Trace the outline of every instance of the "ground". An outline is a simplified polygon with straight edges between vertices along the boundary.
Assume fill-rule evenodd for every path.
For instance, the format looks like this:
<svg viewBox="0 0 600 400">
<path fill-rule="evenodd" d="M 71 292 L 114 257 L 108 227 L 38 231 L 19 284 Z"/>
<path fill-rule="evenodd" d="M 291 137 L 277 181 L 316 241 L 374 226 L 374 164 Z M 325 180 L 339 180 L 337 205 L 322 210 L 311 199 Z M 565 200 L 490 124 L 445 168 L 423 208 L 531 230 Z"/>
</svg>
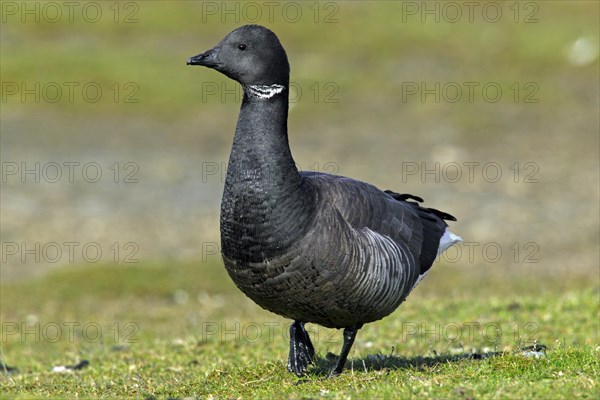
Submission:
<svg viewBox="0 0 600 400">
<path fill-rule="evenodd" d="M 341 344 L 341 331 L 308 325 L 319 358 L 303 380 L 286 371 L 289 322 L 257 307 L 234 287 L 218 261 L 199 266 L 192 264 L 166 264 L 68 269 L 48 274 L 44 278 L 3 288 L 2 303 L 14 305 L 9 309 L 3 308 L 3 360 L 20 371 L 0 377 L 3 392 L 11 398 L 52 397 L 187 397 L 210 398 L 321 397 L 342 398 L 347 397 L 528 398 L 596 398 L 600 392 L 598 385 L 600 348 L 596 334 L 599 289 L 580 280 L 572 282 L 566 291 L 562 283 L 547 278 L 542 286 L 531 285 L 526 292 L 526 283 L 503 282 L 500 274 L 488 274 L 488 280 L 480 279 L 481 285 L 461 285 L 465 272 L 482 275 L 473 268 L 469 271 L 457 272 L 460 267 L 439 265 L 396 312 L 381 321 L 366 325 L 359 333 L 344 373 L 339 378 L 327 379 L 326 374 L 333 364 L 330 353 L 338 354 Z M 53 372 L 53 367 L 78 364 L 85 359 L 90 364 L 80 370 Z M 536 345 L 547 349 L 539 351 L 526 350 Z M 13 326 L 8 321 L 22 321 Z"/>
</svg>

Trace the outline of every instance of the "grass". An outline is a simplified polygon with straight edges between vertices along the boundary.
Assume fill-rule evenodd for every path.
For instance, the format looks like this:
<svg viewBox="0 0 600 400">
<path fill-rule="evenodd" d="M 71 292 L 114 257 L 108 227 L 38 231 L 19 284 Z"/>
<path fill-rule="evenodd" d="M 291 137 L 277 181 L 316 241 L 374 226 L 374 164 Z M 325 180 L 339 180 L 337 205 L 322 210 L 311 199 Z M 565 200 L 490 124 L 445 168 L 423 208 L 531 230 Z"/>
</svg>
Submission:
<svg viewBox="0 0 600 400">
<path fill-rule="evenodd" d="M 531 79 L 555 73 L 562 62 L 565 47 L 580 34 L 593 36 L 598 30 L 593 24 L 577 24 L 572 21 L 584 20 L 598 10 L 593 2 L 579 2 L 576 7 L 563 2 L 542 5 L 538 14 L 540 23 L 525 24 L 515 23 L 507 7 L 505 17 L 497 25 L 483 22 L 454 24 L 444 21 L 423 24 L 418 17 L 401 21 L 403 2 L 376 2 L 377 6 L 368 7 L 362 2 L 338 1 L 337 23 L 311 23 L 309 5 L 304 6 L 304 19 L 297 25 L 278 18 L 272 23 L 266 18 L 257 22 L 268 25 L 283 37 L 293 65 L 292 79 L 308 91 L 308 86 L 316 80 L 336 83 L 341 88 L 340 97 L 364 92 L 375 84 L 386 98 L 399 95 L 401 81 L 414 80 L 431 82 L 458 79 L 451 66 L 461 65 L 461 72 L 472 80 L 485 81 L 506 79 L 509 85 L 518 77 L 527 76 Z M 172 121 L 188 116 L 197 109 L 199 88 L 185 79 L 198 76 L 198 70 L 185 67 L 185 59 L 212 46 L 227 32 L 243 23 L 228 19 L 224 24 L 217 18 L 209 18 L 207 23 L 198 23 L 202 13 L 201 2 L 186 1 L 170 2 L 168 15 L 165 15 L 165 2 L 140 2 L 136 23 L 114 23 L 110 9 L 105 5 L 105 18 L 93 24 L 87 23 L 78 15 L 72 23 L 62 19 L 58 24 L 41 19 L 40 23 L 20 23 L 19 16 L 8 16 L 3 28 L 6 40 L 2 50 L 1 74 L 11 82 L 38 82 L 42 87 L 49 82 L 79 82 L 73 101 L 68 101 L 66 95 L 56 102 L 41 101 L 34 105 L 36 112 L 51 111 L 95 115 L 99 113 L 123 117 L 146 117 L 150 108 L 155 116 Z M 97 83 L 105 93 L 98 102 L 87 103 L 79 91 L 89 82 Z M 17 112 L 23 108 L 20 95 L 10 95 L 3 104 L 9 112 Z M 360 30 L 362 39 L 337 34 L 340 23 L 345 29 Z M 544 87 L 544 98 L 547 102 L 553 93 L 564 95 L 559 87 Z M 399 59 L 409 64 L 411 58 L 422 61 L 416 71 L 399 63 Z M 210 74 L 208 79 L 220 85 L 231 82 L 216 74 Z M 356 79 L 368 70 L 381 71 L 371 75 L 369 80 Z M 218 96 L 211 96 L 205 107 L 216 108 Z M 301 112 L 311 113 L 311 101 L 305 100 Z M 181 73 L 183 83 L 164 78 Z M 315 51 L 330 54 L 327 60 L 313 55 Z M 131 94 L 136 103 L 124 103 L 127 94 Z M 123 87 L 128 82 L 134 82 L 138 90 Z M 40 58 L 44 59 L 43 72 L 40 71 Z M 348 57 L 347 51 L 359 53 Z M 435 66 L 440 59 L 445 66 Z M 116 94 L 115 81 L 121 91 Z M 234 103 L 231 95 L 226 102 Z"/>
<path fill-rule="evenodd" d="M 477 271 L 474 267 L 463 270 L 441 264 L 393 315 L 363 328 L 359 333 L 344 375 L 334 379 L 325 378 L 341 345 L 341 332 L 310 325 L 310 331 L 319 357 L 306 378 L 301 380 L 286 371 L 288 321 L 260 309 L 235 289 L 216 259 L 204 264 L 185 263 L 126 266 L 101 266 L 61 269 L 36 279 L 2 286 L 3 361 L 20 372 L 0 377 L 3 395 L 14 398 L 64 397 L 101 398 L 145 397 L 254 398 L 358 397 L 511 398 L 597 398 L 599 392 L 598 289 L 581 279 L 573 279 L 568 290 L 559 294 L 562 283 L 546 277 L 542 285 L 523 279 L 511 288 L 497 276 L 488 274 L 489 282 L 495 285 L 493 295 L 486 295 L 488 282 L 480 287 L 462 287 L 456 282 Z M 525 357 L 522 348 L 537 343 L 548 346 L 543 358 Z M 53 367 L 74 364 L 88 359 L 89 367 L 67 373 L 52 372 Z M 496 351 L 498 355 L 488 358 L 468 357 Z"/>
</svg>

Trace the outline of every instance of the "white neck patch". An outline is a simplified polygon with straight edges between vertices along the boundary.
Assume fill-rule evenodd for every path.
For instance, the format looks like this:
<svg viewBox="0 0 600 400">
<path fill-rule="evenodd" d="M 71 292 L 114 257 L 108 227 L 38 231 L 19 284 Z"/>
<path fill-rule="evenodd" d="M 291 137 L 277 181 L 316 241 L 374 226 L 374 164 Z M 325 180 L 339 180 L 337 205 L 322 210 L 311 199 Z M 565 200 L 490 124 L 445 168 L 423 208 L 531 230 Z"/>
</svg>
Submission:
<svg viewBox="0 0 600 400">
<path fill-rule="evenodd" d="M 286 87 L 282 85 L 274 84 L 272 85 L 250 85 L 246 86 L 246 93 L 250 96 L 267 99 L 271 98 L 275 95 L 281 93 Z"/>
</svg>

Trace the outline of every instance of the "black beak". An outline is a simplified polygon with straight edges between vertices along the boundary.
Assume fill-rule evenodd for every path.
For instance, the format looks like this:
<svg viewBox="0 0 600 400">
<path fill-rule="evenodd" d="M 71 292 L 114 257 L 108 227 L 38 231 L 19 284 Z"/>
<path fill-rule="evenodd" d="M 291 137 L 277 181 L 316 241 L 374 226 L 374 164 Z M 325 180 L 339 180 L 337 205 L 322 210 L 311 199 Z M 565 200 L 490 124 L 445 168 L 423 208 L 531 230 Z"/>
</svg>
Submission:
<svg viewBox="0 0 600 400">
<path fill-rule="evenodd" d="M 209 67 L 214 67 L 218 65 L 217 58 L 218 53 L 220 48 L 216 47 L 212 49 L 205 52 L 192 57 L 187 60 L 187 65 L 197 65 Z"/>
</svg>

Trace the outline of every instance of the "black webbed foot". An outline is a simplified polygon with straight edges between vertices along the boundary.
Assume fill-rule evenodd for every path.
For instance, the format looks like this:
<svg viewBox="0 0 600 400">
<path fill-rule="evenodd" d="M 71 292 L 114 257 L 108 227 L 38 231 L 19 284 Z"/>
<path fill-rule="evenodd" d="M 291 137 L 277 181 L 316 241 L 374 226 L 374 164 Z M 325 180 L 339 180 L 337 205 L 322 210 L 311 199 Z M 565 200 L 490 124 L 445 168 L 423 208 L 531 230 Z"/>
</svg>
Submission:
<svg viewBox="0 0 600 400">
<path fill-rule="evenodd" d="M 307 368 L 312 362 L 314 357 L 314 348 L 307 332 L 304 327 L 304 322 L 294 321 L 290 327 L 290 349 L 288 361 L 288 371 L 293 372 L 299 377 L 301 377 Z"/>
</svg>

